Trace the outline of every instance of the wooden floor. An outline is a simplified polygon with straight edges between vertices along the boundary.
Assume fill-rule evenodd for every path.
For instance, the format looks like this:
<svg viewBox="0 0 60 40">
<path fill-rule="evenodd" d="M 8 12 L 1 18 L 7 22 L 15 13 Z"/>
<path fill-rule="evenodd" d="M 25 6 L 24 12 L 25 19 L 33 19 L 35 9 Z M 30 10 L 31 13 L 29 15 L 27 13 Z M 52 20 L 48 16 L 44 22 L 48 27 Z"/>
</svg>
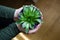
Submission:
<svg viewBox="0 0 60 40">
<path fill-rule="evenodd" d="M 37 33 L 28 35 L 25 34 L 26 36 L 32 40 L 60 40 L 60 0 L 39 0 L 35 5 L 42 11 L 44 18 L 44 22 L 41 27 L 38 31 Z M 15 37 L 18 38 L 19 40 L 23 40 L 19 34 Z"/>
</svg>

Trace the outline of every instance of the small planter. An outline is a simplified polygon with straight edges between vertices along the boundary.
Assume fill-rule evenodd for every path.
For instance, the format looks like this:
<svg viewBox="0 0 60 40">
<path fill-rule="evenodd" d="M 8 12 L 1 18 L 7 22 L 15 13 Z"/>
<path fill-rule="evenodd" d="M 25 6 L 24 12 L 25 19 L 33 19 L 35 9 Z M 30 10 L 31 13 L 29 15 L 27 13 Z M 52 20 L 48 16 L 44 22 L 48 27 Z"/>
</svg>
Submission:
<svg viewBox="0 0 60 40">
<path fill-rule="evenodd" d="M 27 34 L 29 30 L 32 30 L 36 28 L 38 24 L 42 24 L 42 20 L 43 18 L 42 14 L 39 10 L 39 9 L 32 5 L 27 5 L 23 6 L 23 8 L 20 13 L 18 17 L 20 19 L 16 22 L 19 24 L 21 24 L 21 27 L 25 29 L 25 30 Z"/>
</svg>

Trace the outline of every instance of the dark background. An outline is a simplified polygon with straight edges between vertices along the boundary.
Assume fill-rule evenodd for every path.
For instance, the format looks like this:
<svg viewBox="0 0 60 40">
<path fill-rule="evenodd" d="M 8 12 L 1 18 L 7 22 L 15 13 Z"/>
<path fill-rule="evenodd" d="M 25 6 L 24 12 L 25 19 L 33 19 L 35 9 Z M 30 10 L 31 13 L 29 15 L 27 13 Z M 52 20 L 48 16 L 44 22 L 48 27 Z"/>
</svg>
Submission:
<svg viewBox="0 0 60 40">
<path fill-rule="evenodd" d="M 31 0 L 0 0 L 0 5 L 3 5 L 15 8 L 19 8 L 24 5 L 33 4 L 35 3 Z"/>
</svg>

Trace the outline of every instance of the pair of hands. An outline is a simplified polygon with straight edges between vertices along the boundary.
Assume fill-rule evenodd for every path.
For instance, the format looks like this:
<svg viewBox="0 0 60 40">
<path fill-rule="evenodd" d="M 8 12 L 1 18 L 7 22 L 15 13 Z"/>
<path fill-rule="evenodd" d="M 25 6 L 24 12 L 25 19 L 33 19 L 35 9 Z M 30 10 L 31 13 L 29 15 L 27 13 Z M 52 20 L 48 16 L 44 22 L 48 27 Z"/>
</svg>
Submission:
<svg viewBox="0 0 60 40">
<path fill-rule="evenodd" d="M 17 21 L 18 19 L 18 15 L 21 11 L 23 8 L 23 7 L 20 8 L 15 10 L 14 16 L 14 20 Z M 41 22 L 40 24 L 38 24 L 36 28 L 32 30 L 29 30 L 28 34 L 34 33 L 38 31 L 38 30 L 41 26 Z M 19 25 L 21 24 L 16 24 L 19 30 L 25 33 L 25 29 L 24 29 Z"/>
</svg>

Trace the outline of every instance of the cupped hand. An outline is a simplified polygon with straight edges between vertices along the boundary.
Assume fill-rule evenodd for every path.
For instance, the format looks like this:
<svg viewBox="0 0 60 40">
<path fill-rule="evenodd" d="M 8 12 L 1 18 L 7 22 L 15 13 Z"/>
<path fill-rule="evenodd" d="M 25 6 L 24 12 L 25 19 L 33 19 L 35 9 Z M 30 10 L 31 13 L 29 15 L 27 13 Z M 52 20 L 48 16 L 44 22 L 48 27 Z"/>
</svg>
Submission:
<svg viewBox="0 0 60 40">
<path fill-rule="evenodd" d="M 14 21 L 20 20 L 18 18 L 18 16 L 19 14 L 23 8 L 23 7 L 16 9 L 14 15 Z M 21 27 L 21 25 L 20 24 L 16 24 L 18 29 L 20 29 L 18 30 L 25 33 L 25 29 Z"/>
<path fill-rule="evenodd" d="M 23 8 L 23 7 L 16 9 L 14 15 L 14 19 L 13 17 L 14 21 L 16 21 L 18 20 L 18 16 L 21 11 Z"/>
</svg>

